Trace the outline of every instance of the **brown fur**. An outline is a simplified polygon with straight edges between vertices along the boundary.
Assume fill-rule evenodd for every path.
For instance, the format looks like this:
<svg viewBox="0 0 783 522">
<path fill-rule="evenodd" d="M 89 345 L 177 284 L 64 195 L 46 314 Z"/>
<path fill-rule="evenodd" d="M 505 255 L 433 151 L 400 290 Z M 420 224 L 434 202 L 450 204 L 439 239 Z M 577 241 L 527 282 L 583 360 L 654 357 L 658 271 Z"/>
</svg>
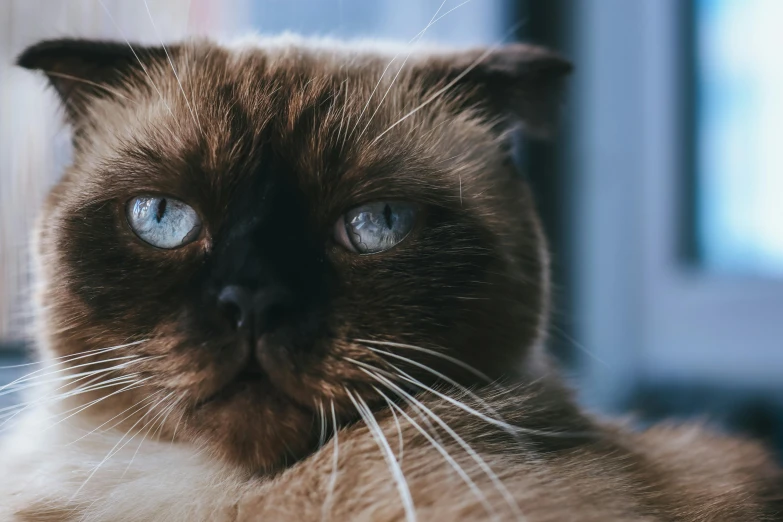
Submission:
<svg viewBox="0 0 783 522">
<path fill-rule="evenodd" d="M 569 66 L 553 53 L 518 44 L 493 51 L 419 53 L 398 72 L 384 53 L 299 41 L 274 41 L 231 49 L 201 40 L 167 48 L 182 84 L 176 80 L 163 48 L 138 49 L 142 67 L 126 46 L 73 41 L 44 42 L 23 53 L 19 64 L 45 71 L 63 99 L 74 134 L 75 161 L 48 199 L 41 221 L 39 246 L 44 280 L 41 348 L 46 358 L 137 342 L 125 348 L 81 360 L 99 368 L 124 355 L 153 357 L 110 374 L 137 373 L 147 379 L 144 386 L 108 397 L 105 390 L 75 396 L 72 406 L 104 398 L 81 414 L 96 426 L 147 397 L 176 397 L 169 414 L 155 423 L 160 438 L 205 448 L 209 456 L 253 477 L 242 500 L 226 508 L 227 520 L 319 520 L 330 487 L 332 448 L 317 445 L 321 409 L 333 404 L 340 427 L 340 458 L 331 511 L 334 520 L 399 520 L 405 515 L 388 468 L 350 399 L 353 392 L 371 404 L 392 447 L 397 440 L 397 422 L 374 386 L 384 388 L 354 361 L 392 372 L 389 362 L 450 395 L 484 382 L 460 366 L 401 344 L 443 352 L 496 379 L 513 384 L 507 391 L 483 387 L 479 393 L 509 423 L 525 429 L 514 437 L 419 388 L 417 395 L 468 441 L 498 475 L 529 520 L 640 520 L 777 520 L 780 514 L 766 499 L 768 457 L 753 444 L 677 429 L 657 428 L 641 435 L 599 424 L 580 412 L 547 371 L 540 351 L 549 301 L 546 247 L 527 186 L 513 174 L 505 135 L 517 121 L 533 132 L 545 132 L 557 105 L 558 84 Z M 486 504 L 503 520 L 515 515 L 497 486 L 458 443 L 436 425 L 430 430 L 488 498 L 484 505 L 411 422 L 399 422 L 404 448 L 403 470 L 421 520 L 472 520 L 488 516 Z M 299 291 L 297 304 L 276 329 L 248 348 L 216 318 L 215 295 L 234 274 L 248 269 Z M 422 209 L 414 232 L 395 248 L 377 255 L 356 256 L 329 240 L 332 226 L 345 210 L 374 199 L 412 201 Z M 158 250 L 140 241 L 128 227 L 123 210 L 130 197 L 149 193 L 175 196 L 197 209 L 205 224 L 197 240 L 176 250 Z M 71 516 L 47 502 L 24 509 L 20 520 L 67 520 Z M 251 352 L 259 362 L 264 376 L 250 383 L 233 382 Z M 262 246 L 237 235 L 247 226 L 264 227 Z M 128 429 L 155 411 L 145 406 L 118 427 Z M 415 360 L 439 373 L 370 350 L 368 346 Z M 421 415 L 387 389 L 413 419 Z M 362 339 L 399 344 L 392 346 L 367 345 Z M 233 260 L 256 255 L 241 267 Z"/>
<path fill-rule="evenodd" d="M 511 493 L 527 521 L 605 521 L 609 520 L 682 521 L 780 520 L 781 513 L 759 499 L 759 485 L 776 479 L 767 454 L 754 444 L 709 433 L 696 427 L 659 426 L 641 434 L 628 432 L 626 427 L 594 427 L 594 437 L 555 451 L 547 451 L 528 440 L 512 442 L 501 435 L 495 445 L 474 444 Z M 469 456 L 443 434 L 451 454 L 481 487 L 495 513 L 486 511 L 467 486 L 444 460 L 432 458 L 432 447 L 409 423 L 403 423 L 404 453 L 402 463 L 421 520 L 482 520 L 496 515 L 502 520 L 516 520 L 513 509 Z M 369 457 L 378 450 L 358 426 L 341 434 L 341 455 L 331 511 L 334 521 L 347 519 L 388 521 L 405 518 L 392 482 L 383 479 L 385 464 Z M 323 451 L 273 480 L 257 485 L 240 504 L 238 521 L 302 519 L 319 521 L 327 495 L 332 468 L 330 451 Z M 535 416 L 539 395 L 518 390 L 505 396 L 494 397 L 493 404 L 515 425 L 526 426 Z M 469 424 L 449 406 L 442 404 L 432 408 L 468 440 L 480 441 L 487 436 L 487 427 Z M 393 422 L 386 418 L 386 436 L 393 446 L 398 436 Z M 296 506 L 279 500 L 287 496 L 297 501 Z M 535 410 L 531 416 L 525 410 L 530 406 Z"/>
</svg>

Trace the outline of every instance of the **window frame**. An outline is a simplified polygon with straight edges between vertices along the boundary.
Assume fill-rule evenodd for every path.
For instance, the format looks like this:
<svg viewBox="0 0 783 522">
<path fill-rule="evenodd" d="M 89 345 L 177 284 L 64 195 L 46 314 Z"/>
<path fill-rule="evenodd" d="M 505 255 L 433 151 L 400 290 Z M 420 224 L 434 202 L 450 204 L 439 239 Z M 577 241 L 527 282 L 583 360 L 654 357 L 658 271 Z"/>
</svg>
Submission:
<svg viewBox="0 0 783 522">
<path fill-rule="evenodd" d="M 572 225 L 575 334 L 582 347 L 580 370 L 586 402 L 603 409 L 621 409 L 638 388 L 656 382 L 697 382 L 720 387 L 724 382 L 756 389 L 780 388 L 783 371 L 783 280 L 756 276 L 707 272 L 683 255 L 690 233 L 678 226 L 694 217 L 692 209 L 682 203 L 694 198 L 693 126 L 693 78 L 689 76 L 691 15 L 680 0 L 579 0 L 573 17 L 574 55 L 577 66 L 572 98 L 574 147 L 571 168 L 575 170 Z"/>
</svg>

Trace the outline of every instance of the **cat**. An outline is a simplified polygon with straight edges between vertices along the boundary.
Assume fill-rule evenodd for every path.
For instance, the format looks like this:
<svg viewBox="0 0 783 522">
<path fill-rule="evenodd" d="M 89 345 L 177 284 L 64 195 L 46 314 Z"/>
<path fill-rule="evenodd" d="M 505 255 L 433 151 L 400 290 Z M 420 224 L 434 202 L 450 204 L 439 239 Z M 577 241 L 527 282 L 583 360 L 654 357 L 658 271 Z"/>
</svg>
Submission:
<svg viewBox="0 0 783 522">
<path fill-rule="evenodd" d="M 43 366 L 11 386 L 31 389 L 0 449 L 0 519 L 17 521 L 496 520 L 782 520 L 780 471 L 762 446 L 693 427 L 659 426 L 640 433 L 620 423 L 598 420 L 580 410 L 544 352 L 550 299 L 548 251 L 529 188 L 515 172 L 508 139 L 517 128 L 542 137 L 552 132 L 569 63 L 553 51 L 524 44 L 465 50 L 421 49 L 411 52 L 370 43 L 344 43 L 285 36 L 228 44 L 196 39 L 163 47 L 68 39 L 43 41 L 20 54 L 19 66 L 44 72 L 60 98 L 73 136 L 74 161 L 47 199 L 37 229 L 37 352 Z"/>
</svg>

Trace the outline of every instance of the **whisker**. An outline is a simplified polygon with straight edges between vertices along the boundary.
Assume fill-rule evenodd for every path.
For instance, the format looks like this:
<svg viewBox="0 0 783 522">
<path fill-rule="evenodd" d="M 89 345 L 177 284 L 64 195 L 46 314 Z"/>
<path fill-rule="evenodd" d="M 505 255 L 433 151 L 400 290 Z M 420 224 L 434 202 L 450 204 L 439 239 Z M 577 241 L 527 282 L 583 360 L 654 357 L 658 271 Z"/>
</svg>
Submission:
<svg viewBox="0 0 783 522">
<path fill-rule="evenodd" d="M 326 441 L 326 431 L 327 423 L 324 408 L 323 400 L 319 398 L 318 408 L 317 412 L 318 414 L 320 429 L 319 442 L 318 447 L 320 448 L 324 446 Z"/>
<path fill-rule="evenodd" d="M 142 429 L 149 425 L 149 427 L 140 442 L 122 474 L 121 479 L 126 475 L 146 439 L 149 435 L 153 427 L 155 427 L 155 420 L 162 416 L 161 420 L 156 431 L 161 429 L 172 409 L 177 405 L 177 401 L 173 401 L 169 406 L 165 408 L 150 420 Z M 174 392 L 171 392 L 168 397 L 170 397 Z M 163 402 L 164 399 L 157 404 L 159 404 Z"/>
<path fill-rule="evenodd" d="M 349 81 L 346 79 L 342 82 L 341 87 L 344 92 L 344 98 L 341 113 L 340 121 L 337 135 L 335 139 L 335 144 L 340 141 L 340 137 L 342 133 L 346 117 L 346 109 L 348 105 L 348 94 L 349 90 L 347 82 Z M 343 138 L 340 148 L 341 155 L 344 149 L 347 134 L 347 125 L 346 128 L 346 134 Z"/>
<path fill-rule="evenodd" d="M 613 369 L 609 363 L 600 358 L 584 345 L 572 336 L 567 333 L 564 329 L 552 323 L 549 327 L 554 334 L 559 335 L 563 339 L 608 369 Z"/>
<path fill-rule="evenodd" d="M 412 497 L 402 470 L 399 464 L 396 460 L 387 440 L 370 409 L 361 397 L 356 396 L 347 388 L 345 388 L 346 393 L 351 401 L 354 405 L 367 426 L 371 435 L 378 445 L 394 479 L 402 502 L 406 517 L 407 522 L 416 522 L 416 516 Z"/>
<path fill-rule="evenodd" d="M 111 362 L 123 359 L 136 358 L 139 356 L 129 356 L 124 358 L 110 359 L 70 367 L 18 382 L 14 381 L 17 385 L 7 390 L 4 388 L 9 388 L 12 383 L 0 388 L 0 396 L 39 386 L 86 377 L 93 375 L 106 373 L 127 368 L 132 364 L 148 360 L 133 360 L 106 368 L 81 372 L 74 374 L 60 376 L 52 379 L 42 380 L 37 380 L 41 377 L 65 372 L 74 369 L 94 365 L 105 362 Z"/>
<path fill-rule="evenodd" d="M 150 84 L 159 96 L 161 101 L 173 118 L 174 114 L 170 107 L 166 102 L 161 92 L 156 85 L 143 62 L 138 55 L 123 31 L 122 30 L 117 23 L 109 10 L 103 0 L 98 0 L 113 25 L 118 31 L 141 67 Z"/>
<path fill-rule="evenodd" d="M 410 383 L 431 393 L 449 402 L 463 410 L 489 423 L 508 430 L 514 432 L 522 430 L 522 431 L 526 431 L 521 428 L 500 420 L 488 416 L 455 399 L 428 386 L 415 379 L 411 378 L 407 376 L 401 375 L 401 379 L 405 380 Z"/>
<path fill-rule="evenodd" d="M 178 420 L 174 428 L 172 435 L 171 441 L 170 445 L 171 444 L 172 446 L 176 438 L 176 435 L 180 425 L 184 419 L 185 411 L 186 410 L 182 409 Z"/>
<path fill-rule="evenodd" d="M 443 353 L 430 349 L 414 345 L 394 342 L 363 339 L 353 339 L 354 342 L 375 345 L 413 350 L 440 358 L 452 363 L 480 378 L 489 383 L 494 381 L 487 375 L 461 360 Z"/>
<path fill-rule="evenodd" d="M 203 134 L 203 130 L 201 127 L 199 119 L 185 92 L 170 55 L 162 39 L 152 16 L 147 0 L 143 0 L 147 12 L 151 23 L 158 39 L 160 42 L 179 87 L 188 108 L 190 112 L 194 122 L 201 133 Z"/>
<path fill-rule="evenodd" d="M 437 91 L 426 100 L 403 116 L 372 140 L 371 144 L 374 144 L 386 134 L 401 123 L 438 98 L 449 90 L 480 64 L 484 60 L 493 52 L 497 50 L 505 39 L 518 30 L 521 23 L 517 23 L 505 34 L 500 42 L 490 47 L 464 70 L 445 86 Z"/>
<path fill-rule="evenodd" d="M 108 93 L 121 98 L 130 102 L 130 98 L 116 90 L 110 88 L 104 85 L 81 78 L 63 73 L 54 71 L 50 71 L 44 70 L 45 74 L 52 76 L 75 81 L 98 88 Z"/>
<path fill-rule="evenodd" d="M 427 391 L 451 403 L 466 412 L 476 416 L 487 423 L 494 425 L 502 429 L 511 435 L 522 434 L 557 438 L 590 437 L 595 435 L 589 432 L 580 431 L 560 432 L 540 430 L 522 427 L 513 425 L 503 420 L 493 418 L 478 411 L 463 403 L 424 384 L 390 363 L 384 362 L 389 366 L 396 369 L 400 373 L 396 374 L 357 360 L 343 357 L 343 359 L 359 366 L 367 373 L 367 370 L 385 375 L 389 378 L 396 379 L 400 379 L 410 384 L 414 387 Z"/>
<path fill-rule="evenodd" d="M 94 371 L 82 372 L 72 377 L 79 377 L 72 380 L 68 379 L 65 376 L 50 380 L 53 382 L 67 381 L 64 384 L 46 393 L 42 400 L 56 400 L 63 395 L 80 390 L 84 387 L 99 383 L 107 383 L 126 378 L 134 378 L 140 375 L 138 372 L 134 372 L 120 375 L 114 378 L 107 380 L 102 380 L 106 377 L 120 366 L 126 367 L 124 364 L 103 369 L 107 371 Z M 81 382 L 79 386 L 61 394 L 55 393 Z M 86 382 L 82 382 L 86 379 Z"/>
<path fill-rule="evenodd" d="M 354 134 L 360 122 L 374 95 L 388 70 L 401 53 L 397 53 L 389 62 L 384 69 L 381 74 L 378 80 L 370 94 L 364 106 L 357 117 L 353 127 L 350 132 L 346 134 L 346 136 Z"/>
<path fill-rule="evenodd" d="M 458 4 L 442 14 L 433 20 L 431 22 L 428 26 L 415 36 L 413 37 L 415 38 L 421 34 L 429 28 L 429 26 L 433 25 L 448 15 L 452 12 L 470 2 L 472 0 L 465 0 Z"/>
<path fill-rule="evenodd" d="M 350 136 L 354 134 L 375 93 L 390 67 L 403 52 L 398 52 L 388 63 L 385 67 L 358 116 L 354 125 L 350 132 Z M 443 0 L 434 14 L 426 26 L 407 42 L 409 46 L 413 44 L 418 40 L 422 38 L 428 29 L 436 22 L 446 15 L 470 0 L 465 1 L 438 18 L 438 14 L 448 0 Z M 361 137 L 367 129 L 376 113 L 387 96 L 405 64 L 413 51 L 412 48 L 407 54 L 397 73 L 385 93 L 369 120 L 357 139 Z"/>
<path fill-rule="evenodd" d="M 107 348 L 95 349 L 77 353 L 68 356 L 64 356 L 52 359 L 57 362 L 29 373 L 1 387 L 0 390 L 26 379 L 41 372 L 68 362 L 68 363 L 88 357 L 101 354 L 120 349 L 136 345 L 146 342 L 148 339 L 143 340 Z M 40 362 L 33 362 L 22 365 L 11 366 L 0 368 L 1 369 L 36 365 Z"/>
<path fill-rule="evenodd" d="M 0 416 L 2 416 L 4 411 L 5 412 L 12 410 L 15 410 L 23 406 L 23 404 L 14 404 L 5 407 L 1 407 L 0 410 Z"/>
<path fill-rule="evenodd" d="M 106 380 L 100 380 L 104 375 L 97 376 L 98 378 L 91 380 L 75 389 L 49 397 L 43 398 L 48 402 L 53 402 L 77 395 L 93 391 L 96 391 L 119 384 L 123 384 L 137 381 L 139 374 L 129 374 Z"/>
<path fill-rule="evenodd" d="M 389 397 L 376 387 L 372 387 L 378 394 L 384 398 L 392 411 L 398 411 L 416 429 L 422 434 L 425 438 L 441 455 L 444 459 L 457 473 L 477 498 L 482 505 L 489 514 L 496 518 L 497 514 L 482 491 L 478 487 L 465 471 L 448 452 L 444 447 L 440 444 L 425 430 L 408 415 L 405 411 L 392 401 Z M 407 402 L 411 407 L 420 410 L 413 403 Z M 383 384 L 381 381 L 377 381 Z"/>
<path fill-rule="evenodd" d="M 338 433 L 339 429 L 335 412 L 334 401 L 330 399 L 331 416 L 334 430 L 333 437 L 333 448 L 332 469 L 328 485 L 326 498 L 322 507 L 322 520 L 326 520 L 330 517 L 330 513 L 333 500 L 334 489 L 337 481 L 339 458 L 339 437 Z"/>
<path fill-rule="evenodd" d="M 424 370 L 442 380 L 460 391 L 484 407 L 489 413 L 502 422 L 505 422 L 501 414 L 486 401 L 482 398 L 466 387 L 440 372 L 428 366 L 406 357 L 394 353 L 367 347 L 370 350 L 377 354 L 390 356 Z M 419 382 L 406 372 L 391 363 L 387 362 L 386 364 L 400 375 Z"/>
<path fill-rule="evenodd" d="M 357 138 L 357 140 L 363 136 L 388 95 L 405 66 L 414 49 L 410 49 L 380 101 L 361 132 Z M 417 34 L 408 44 L 410 45 L 415 41 L 421 39 L 429 28 L 434 22 L 438 14 L 448 0 L 443 0 L 434 14 L 424 29 Z M 381 80 L 389 67 L 399 55 L 399 52 L 389 63 L 379 79 L 376 89 Z M 369 105 L 370 100 L 375 91 L 375 88 L 365 106 Z M 357 126 L 364 111 L 364 109 L 357 119 Z"/>
<path fill-rule="evenodd" d="M 72 417 L 84 411 L 88 408 L 122 392 L 141 387 L 143 382 L 145 382 L 153 378 L 152 376 L 136 381 L 110 394 L 92 401 L 81 407 L 76 411 L 70 414 L 66 417 L 58 421 L 54 424 L 43 430 L 47 431 Z"/>
<path fill-rule="evenodd" d="M 121 382 L 103 382 L 90 386 L 83 386 L 69 392 L 57 395 L 53 397 L 46 397 L 30 402 L 17 405 L 18 410 L 0 424 L 0 428 L 2 428 L 15 417 L 28 409 L 39 404 L 44 404 L 64 399 L 76 395 L 119 385 L 136 382 L 135 377 L 129 376 L 123 376 L 123 377 L 109 380 L 112 381 L 118 381 L 122 378 Z M 59 414 L 64 415 L 81 407 L 80 406 Z"/>
<path fill-rule="evenodd" d="M 385 375 L 391 379 L 398 379 L 399 376 L 389 371 L 384 370 L 363 362 L 347 357 L 343 357 L 344 360 L 348 362 Z M 442 443 L 442 440 L 429 419 L 425 416 L 419 414 L 419 420 L 429 428 L 437 440 Z M 387 361 L 383 361 L 385 364 L 390 365 Z"/>
<path fill-rule="evenodd" d="M 395 410 L 392 407 L 390 410 L 393 416 L 395 424 L 397 431 L 399 447 L 398 451 L 397 460 L 401 465 L 404 452 L 404 441 L 401 427 L 399 419 Z"/>
<path fill-rule="evenodd" d="M 175 393 L 171 392 L 169 395 L 161 399 L 154 404 L 145 415 L 136 421 L 114 446 L 99 464 L 93 468 L 91 472 L 85 480 L 73 494 L 71 497 L 71 502 L 75 499 L 90 480 L 102 466 L 106 462 L 124 448 L 139 433 L 137 432 L 131 436 L 125 444 L 118 448 L 123 441 L 138 424 L 158 405 Z"/>
<path fill-rule="evenodd" d="M 66 445 L 67 446 L 74 444 L 93 434 L 115 419 L 121 416 L 130 410 L 134 410 L 111 426 L 104 431 L 108 431 L 114 428 L 132 416 L 137 411 L 144 407 L 144 403 L 149 401 L 155 397 L 152 395 L 144 398 L 133 405 L 114 416 L 90 431 Z"/>
<path fill-rule="evenodd" d="M 162 434 L 162 430 L 169 416 L 174 409 L 180 404 L 181 400 L 176 398 L 168 408 L 167 407 L 168 411 L 161 421 L 156 429 L 153 433 L 153 437 L 157 437 L 156 441 L 160 441 L 160 437 Z"/>
<path fill-rule="evenodd" d="M 389 380 L 381 376 L 375 376 L 382 381 L 392 390 L 396 393 L 404 397 L 420 408 L 438 424 L 476 463 L 487 476 L 514 512 L 517 519 L 525 519 L 516 501 L 508 490 L 496 474 L 478 453 L 444 421 L 430 409 L 420 401 L 409 394 Z M 371 371 L 366 373 L 372 375 Z"/>
</svg>

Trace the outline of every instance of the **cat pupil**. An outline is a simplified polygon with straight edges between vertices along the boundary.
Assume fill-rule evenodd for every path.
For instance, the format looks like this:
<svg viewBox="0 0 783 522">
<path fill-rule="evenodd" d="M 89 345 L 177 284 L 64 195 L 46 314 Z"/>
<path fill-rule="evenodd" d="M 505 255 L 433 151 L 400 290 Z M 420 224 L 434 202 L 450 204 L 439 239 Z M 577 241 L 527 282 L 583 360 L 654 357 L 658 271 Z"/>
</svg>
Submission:
<svg viewBox="0 0 783 522">
<path fill-rule="evenodd" d="M 156 215 L 155 217 L 157 222 L 160 223 L 165 213 L 167 205 L 167 199 L 163 198 L 161 198 L 157 208 Z"/>
<path fill-rule="evenodd" d="M 386 203 L 384 210 L 384 216 L 388 230 L 392 228 L 392 211 L 389 205 L 387 204 Z"/>
</svg>

